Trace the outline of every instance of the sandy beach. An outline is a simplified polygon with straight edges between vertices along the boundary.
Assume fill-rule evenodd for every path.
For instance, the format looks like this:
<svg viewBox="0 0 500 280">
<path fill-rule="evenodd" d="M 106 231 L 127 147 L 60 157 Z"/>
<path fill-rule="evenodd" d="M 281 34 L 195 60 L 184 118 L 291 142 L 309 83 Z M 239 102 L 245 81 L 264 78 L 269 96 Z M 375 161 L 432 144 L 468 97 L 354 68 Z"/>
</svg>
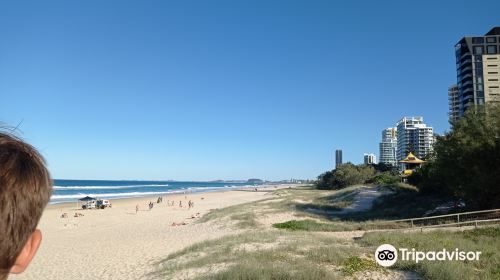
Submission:
<svg viewBox="0 0 500 280">
<path fill-rule="evenodd" d="M 266 198 L 268 194 L 263 187 L 259 187 L 259 191 L 226 191 L 205 193 L 170 195 L 163 199 L 163 203 L 156 204 L 156 197 L 112 200 L 112 208 L 100 210 L 76 210 L 76 203 L 49 205 L 43 215 L 38 227 L 43 232 L 43 241 L 37 255 L 27 270 L 22 275 L 12 275 L 10 279 L 22 280 L 27 279 L 150 279 L 154 277 L 147 274 L 154 270 L 154 263 L 171 253 L 201 241 L 219 237 L 239 231 L 220 224 L 204 223 L 195 223 L 197 219 L 211 210 Z M 188 200 L 194 201 L 194 208 L 188 209 Z M 148 204 L 151 201 L 155 202 L 153 209 L 149 211 Z M 287 186 L 266 186 L 268 190 Z M 175 201 L 175 206 L 167 206 L 167 201 Z M 61 218 L 62 213 L 67 213 L 69 218 Z M 75 213 L 84 214 L 74 218 Z M 139 210 L 136 214 L 136 205 L 139 205 Z M 186 225 L 172 226 L 173 223 Z M 178 207 L 181 200 L 183 207 Z"/>
</svg>

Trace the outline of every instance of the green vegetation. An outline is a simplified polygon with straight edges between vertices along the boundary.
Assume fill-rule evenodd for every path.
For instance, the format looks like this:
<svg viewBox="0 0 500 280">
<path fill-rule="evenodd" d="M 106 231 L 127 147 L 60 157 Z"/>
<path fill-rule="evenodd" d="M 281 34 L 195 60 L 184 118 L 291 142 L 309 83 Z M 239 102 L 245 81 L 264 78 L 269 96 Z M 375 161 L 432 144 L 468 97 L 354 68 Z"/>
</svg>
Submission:
<svg viewBox="0 0 500 280">
<path fill-rule="evenodd" d="M 361 187 L 362 186 L 352 186 L 352 187 L 341 189 L 327 195 L 327 193 L 310 190 L 309 203 L 293 203 L 293 207 L 289 204 L 289 208 L 296 208 L 291 210 L 299 210 L 302 212 L 310 214 L 314 214 L 322 216 L 328 216 L 345 208 L 351 205 L 355 197 L 358 193 Z M 311 196 L 312 193 L 315 196 Z"/>
<path fill-rule="evenodd" d="M 418 186 L 422 193 L 443 196 L 465 201 L 467 206 L 472 209 L 488 209 L 500 207 L 500 159 L 500 106 L 470 108 L 462 119 L 453 124 L 453 130 L 442 137 L 438 137 L 437 141 L 434 147 L 434 154 L 428 160 L 426 164 L 409 178 L 409 182 Z"/>
<path fill-rule="evenodd" d="M 344 266 L 342 270 L 345 275 L 352 275 L 357 272 L 369 270 L 376 270 L 381 268 L 376 264 L 374 260 L 365 258 L 361 258 L 356 256 L 357 257 L 351 257 L 346 260 L 344 264 Z"/>
<path fill-rule="evenodd" d="M 338 231 L 338 229 L 336 229 L 334 224 L 330 223 L 319 223 L 313 220 L 292 220 L 286 222 L 273 224 L 275 225 L 272 226 L 279 229 L 284 229 L 294 231 Z"/>
<path fill-rule="evenodd" d="M 371 166 L 367 165 L 355 165 L 351 163 L 347 163 L 341 165 L 334 170 L 326 172 L 322 174 L 318 177 L 317 187 L 320 189 L 337 189 L 359 184 L 363 184 L 367 182 L 374 177 L 376 173 L 375 169 Z"/>
<path fill-rule="evenodd" d="M 390 185 L 395 184 L 401 181 L 400 177 L 397 175 L 391 172 L 384 172 L 375 176 L 371 179 L 371 183 L 378 185 Z"/>
<path fill-rule="evenodd" d="M 393 229 L 408 228 L 411 226 L 406 223 L 400 223 L 381 220 L 374 220 L 363 222 L 357 222 L 337 220 L 330 222 L 317 222 L 313 220 L 292 220 L 287 222 L 273 224 L 273 227 L 280 229 L 283 229 L 291 231 L 301 231 L 324 232 L 337 232 L 344 231 L 367 230 Z"/>
<path fill-rule="evenodd" d="M 213 209 L 207 214 L 200 218 L 197 222 L 200 223 L 204 223 L 209 221 L 227 218 L 235 222 L 238 227 L 243 228 L 253 228 L 259 225 L 256 219 L 255 211 L 262 207 L 256 202 L 251 202 L 223 208 L 219 209 Z M 273 197 L 266 199 L 260 200 L 259 203 L 262 203 L 267 201 L 271 201 L 277 197 Z"/>
<path fill-rule="evenodd" d="M 290 189 L 283 189 L 274 191 L 269 193 L 270 197 L 262 200 L 237 205 L 219 209 L 214 209 L 196 222 L 201 223 L 225 219 L 228 221 L 235 222 L 235 226 L 242 229 L 254 228 L 260 226 L 257 220 L 258 215 L 264 215 L 274 213 L 296 213 L 297 216 L 302 216 L 320 218 L 324 218 L 330 216 L 334 213 L 350 205 L 361 186 L 356 186 L 334 191 L 326 191 L 318 190 L 312 186 L 306 186 Z"/>
<path fill-rule="evenodd" d="M 462 251 L 481 251 L 480 261 L 422 261 L 417 264 L 413 262 L 398 260 L 394 268 L 405 270 L 415 271 L 427 279 L 500 279 L 500 227 L 497 226 L 463 231 L 434 231 L 426 233 L 412 232 L 401 233 L 395 232 L 381 232 L 367 233 L 357 242 L 364 246 L 370 246 L 372 250 L 381 244 L 389 243 L 395 246 L 423 251 L 436 251 L 446 249 L 452 251 L 456 248 Z"/>
<path fill-rule="evenodd" d="M 387 195 L 380 197 L 373 202 L 372 208 L 368 211 L 351 213 L 342 216 L 344 220 L 362 221 L 373 220 L 400 219 L 420 217 L 426 212 L 447 201 L 446 198 L 421 193 L 416 187 L 401 183 L 397 183 L 386 186 L 382 188 L 390 192 Z"/>
<path fill-rule="evenodd" d="M 400 181 L 398 174 L 393 169 L 391 166 L 383 164 L 361 165 L 355 165 L 351 163 L 346 163 L 331 171 L 328 171 L 320 175 L 316 185 L 318 189 L 324 189 L 328 190 L 335 189 L 339 189 L 355 185 L 364 184 L 368 184 L 385 185 L 394 184 Z"/>
<path fill-rule="evenodd" d="M 362 238 L 355 240 L 350 238 L 350 233 L 334 233 L 341 231 L 408 228 L 410 224 L 387 221 L 384 217 L 400 217 L 406 215 L 401 212 L 419 216 L 425 211 L 442 202 L 427 197 L 416 188 L 405 184 L 398 183 L 379 188 L 389 193 L 377 199 L 371 210 L 340 215 L 333 212 L 311 211 L 325 208 L 333 209 L 334 205 L 339 209 L 341 204 L 348 205 L 352 202 L 355 196 L 363 187 L 356 186 L 335 190 L 319 190 L 313 187 L 304 187 L 278 190 L 268 193 L 269 197 L 262 200 L 215 210 L 198 221 L 201 222 L 212 222 L 243 229 L 242 233 L 196 244 L 168 256 L 158 263 L 158 269 L 155 275 L 165 279 L 177 278 L 186 279 L 356 279 L 369 277 L 378 273 L 390 274 L 392 269 L 414 271 L 428 279 L 498 279 L 500 272 L 500 241 L 500 227 L 496 227 L 460 232 L 447 231 L 417 232 L 374 232 L 365 234 Z M 417 264 L 409 262 L 397 262 L 396 266 L 389 270 L 376 265 L 373 259 L 373 253 L 376 247 L 384 243 L 392 244 L 398 247 L 415 248 L 419 250 L 439 250 L 443 248 L 478 251 L 483 251 L 481 262 L 422 262 Z M 288 214 L 294 213 L 297 218 L 286 222 L 276 223 L 270 229 L 256 218 L 275 213 Z"/>
<path fill-rule="evenodd" d="M 278 232 L 248 232 L 241 234 L 222 238 L 197 244 L 169 256 L 158 263 L 159 269 L 155 276 L 166 278 L 183 278 L 190 271 L 197 271 L 196 276 L 190 275 L 189 279 L 320 279 L 336 279 L 345 275 L 351 275 L 356 272 L 361 271 L 378 269 L 373 263 L 367 259 L 369 252 L 350 241 L 339 240 L 333 237 L 315 236 L 289 232 L 285 235 Z"/>
<path fill-rule="evenodd" d="M 231 216 L 231 219 L 237 221 L 237 226 L 241 228 L 253 228 L 258 226 L 258 222 L 256 221 L 256 217 L 255 213 L 251 212 L 244 212 L 246 213 L 236 214 Z"/>
</svg>

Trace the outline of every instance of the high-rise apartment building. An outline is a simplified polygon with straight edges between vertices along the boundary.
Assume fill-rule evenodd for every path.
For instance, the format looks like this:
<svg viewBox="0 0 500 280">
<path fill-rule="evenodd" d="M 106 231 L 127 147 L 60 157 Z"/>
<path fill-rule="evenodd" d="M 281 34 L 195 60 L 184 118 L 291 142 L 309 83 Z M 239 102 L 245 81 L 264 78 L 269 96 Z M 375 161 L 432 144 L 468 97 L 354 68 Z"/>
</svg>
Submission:
<svg viewBox="0 0 500 280">
<path fill-rule="evenodd" d="M 370 153 L 371 154 L 364 154 L 364 164 L 366 165 L 370 164 L 374 164 L 378 163 L 376 161 L 376 156 L 374 154 Z"/>
<path fill-rule="evenodd" d="M 460 118 L 460 103 L 458 86 L 456 84 L 451 86 L 450 86 L 448 90 L 449 111 L 449 119 L 450 123 L 452 123 L 456 121 Z"/>
<path fill-rule="evenodd" d="M 426 157 L 432 149 L 435 139 L 432 127 L 428 127 L 424 122 L 423 117 L 403 117 L 397 124 L 397 160 L 399 161 L 403 159 L 411 152 L 416 156 L 421 159 Z"/>
<path fill-rule="evenodd" d="M 459 118 L 463 116 L 465 111 L 471 106 L 476 105 L 481 105 L 491 102 L 500 102 L 500 27 L 495 27 L 483 36 L 463 37 L 455 46 L 456 65 L 457 75 L 457 91 L 456 95 L 457 105 L 450 108 L 450 114 Z"/>
<path fill-rule="evenodd" d="M 335 168 L 339 168 L 337 167 L 342 164 L 342 150 L 339 149 L 335 151 Z"/>
<path fill-rule="evenodd" d="M 382 163 L 391 165 L 396 166 L 397 164 L 397 128 L 388 128 L 382 131 L 382 140 L 379 145 L 379 162 Z"/>
</svg>

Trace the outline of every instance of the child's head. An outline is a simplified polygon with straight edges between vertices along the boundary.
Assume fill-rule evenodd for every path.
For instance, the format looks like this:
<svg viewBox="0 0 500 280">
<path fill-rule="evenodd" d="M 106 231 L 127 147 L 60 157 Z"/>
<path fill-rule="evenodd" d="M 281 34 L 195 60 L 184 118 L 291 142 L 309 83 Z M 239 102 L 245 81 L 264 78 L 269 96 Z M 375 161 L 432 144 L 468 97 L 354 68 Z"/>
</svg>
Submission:
<svg viewBox="0 0 500 280">
<path fill-rule="evenodd" d="M 41 233 L 36 228 L 44 209 L 50 198 L 52 190 L 52 183 L 43 158 L 32 146 L 11 135 L 0 132 L 0 280 L 6 279 L 9 273 L 20 273 L 25 269 L 33 257 L 41 241 Z"/>
</svg>

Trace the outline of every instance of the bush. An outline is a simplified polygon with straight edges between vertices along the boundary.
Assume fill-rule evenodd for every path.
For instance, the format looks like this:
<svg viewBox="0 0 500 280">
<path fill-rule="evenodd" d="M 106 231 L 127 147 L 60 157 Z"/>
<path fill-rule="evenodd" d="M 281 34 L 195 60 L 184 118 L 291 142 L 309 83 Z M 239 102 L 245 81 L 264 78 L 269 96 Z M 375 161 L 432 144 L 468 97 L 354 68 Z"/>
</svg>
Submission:
<svg viewBox="0 0 500 280">
<path fill-rule="evenodd" d="M 373 183 L 379 185 L 389 185 L 394 184 L 399 182 L 400 180 L 399 176 L 393 175 L 391 173 L 385 172 L 375 176 L 371 181 Z"/>
<path fill-rule="evenodd" d="M 421 169 L 409 178 L 409 182 L 416 184 L 423 193 L 442 194 L 451 196 L 457 200 L 461 199 L 465 201 L 468 207 L 474 209 L 486 209 L 500 207 L 500 159 L 500 106 L 477 107 L 469 109 L 463 118 L 453 124 L 453 130 L 442 137 L 438 137 L 437 141 L 434 146 L 434 154 Z"/>
<path fill-rule="evenodd" d="M 355 165 L 351 163 L 347 163 L 341 165 L 333 171 L 329 171 L 322 174 L 318 177 L 317 187 L 321 189 L 335 189 L 344 188 L 348 186 L 359 184 L 363 184 L 371 180 L 376 173 L 375 169 L 373 167 L 365 165 Z"/>
</svg>

